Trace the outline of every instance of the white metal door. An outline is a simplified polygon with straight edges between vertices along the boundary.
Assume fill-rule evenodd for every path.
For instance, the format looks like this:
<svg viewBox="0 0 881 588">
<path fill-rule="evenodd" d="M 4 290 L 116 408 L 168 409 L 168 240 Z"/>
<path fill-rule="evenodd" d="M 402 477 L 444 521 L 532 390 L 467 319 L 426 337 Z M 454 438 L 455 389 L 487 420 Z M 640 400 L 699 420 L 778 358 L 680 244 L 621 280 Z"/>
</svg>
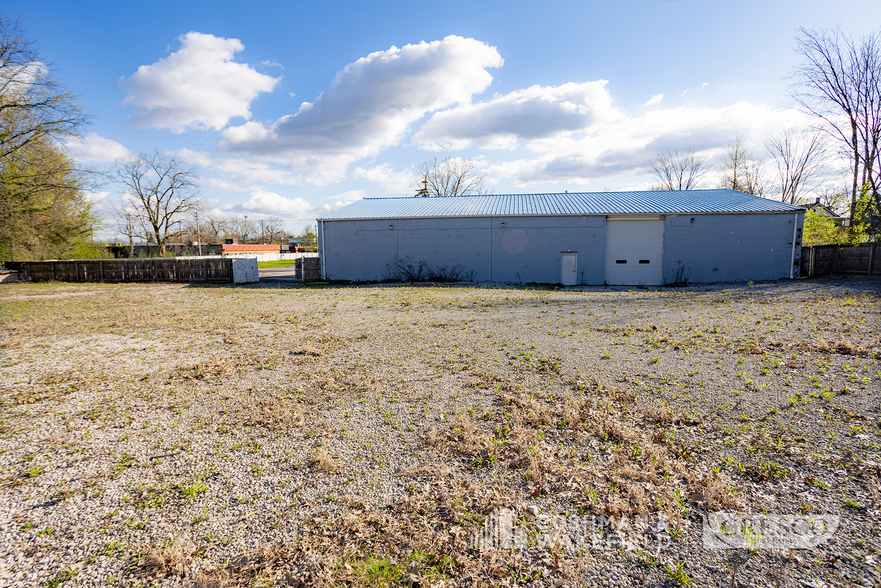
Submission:
<svg viewBox="0 0 881 588">
<path fill-rule="evenodd" d="M 605 282 L 610 285 L 661 285 L 663 281 L 662 269 L 663 253 L 664 220 L 627 220 L 609 219 L 606 224 L 605 277 Z"/>
<path fill-rule="evenodd" d="M 562 252 L 561 257 L 561 283 L 566 286 L 575 285 L 577 282 L 577 252 Z"/>
</svg>

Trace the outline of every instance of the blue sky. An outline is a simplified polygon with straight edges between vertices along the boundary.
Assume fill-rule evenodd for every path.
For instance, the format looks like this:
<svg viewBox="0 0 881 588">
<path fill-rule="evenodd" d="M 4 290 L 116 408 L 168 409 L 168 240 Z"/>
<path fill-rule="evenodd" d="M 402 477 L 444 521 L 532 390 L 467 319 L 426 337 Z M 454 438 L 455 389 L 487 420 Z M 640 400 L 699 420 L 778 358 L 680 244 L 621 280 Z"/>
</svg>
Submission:
<svg viewBox="0 0 881 588">
<path fill-rule="evenodd" d="M 414 166 L 430 157 L 460 156 L 476 160 L 496 193 L 646 188 L 652 181 L 645 168 L 661 148 L 693 148 L 716 160 L 737 132 L 745 136 L 758 155 L 768 130 L 805 122 L 786 102 L 787 75 L 798 60 L 792 49 L 797 27 L 841 27 L 857 35 L 879 25 L 877 2 L 840 1 L 720 2 L 680 0 L 636 0 L 616 2 L 445 2 L 441 3 L 255 2 L 30 2 L 4 3 L 5 13 L 20 16 L 22 27 L 40 46 L 52 72 L 75 93 L 95 120 L 82 142 L 69 144 L 72 153 L 95 167 L 109 167 L 116 158 L 152 149 L 174 152 L 199 169 L 206 206 L 217 215 L 286 218 L 288 230 L 296 231 L 326 210 L 361 197 L 410 195 L 415 191 Z M 109 183 L 93 195 L 103 211 L 121 196 L 121 188 Z M 714 175 L 707 174 L 704 187 L 714 187 Z"/>
</svg>

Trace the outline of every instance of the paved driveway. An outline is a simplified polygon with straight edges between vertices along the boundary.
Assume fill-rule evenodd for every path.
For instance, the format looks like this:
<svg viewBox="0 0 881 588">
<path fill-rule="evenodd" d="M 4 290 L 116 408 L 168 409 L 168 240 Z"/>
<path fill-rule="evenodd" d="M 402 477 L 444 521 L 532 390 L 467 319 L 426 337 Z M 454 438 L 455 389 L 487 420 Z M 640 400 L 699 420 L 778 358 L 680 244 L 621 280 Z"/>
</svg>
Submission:
<svg viewBox="0 0 881 588">
<path fill-rule="evenodd" d="M 286 282 L 295 281 L 295 266 L 291 265 L 289 266 L 285 266 L 270 268 L 260 268 L 259 272 L 260 282 Z"/>
</svg>

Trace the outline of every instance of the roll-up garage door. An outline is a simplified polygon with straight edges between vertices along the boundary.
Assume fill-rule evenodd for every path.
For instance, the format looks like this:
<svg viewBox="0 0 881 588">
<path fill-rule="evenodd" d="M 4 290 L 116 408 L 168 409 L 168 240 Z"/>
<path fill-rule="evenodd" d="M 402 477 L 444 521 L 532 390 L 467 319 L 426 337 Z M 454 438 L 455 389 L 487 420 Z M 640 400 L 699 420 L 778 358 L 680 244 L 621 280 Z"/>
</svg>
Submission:
<svg viewBox="0 0 881 588">
<path fill-rule="evenodd" d="M 638 220 L 608 219 L 606 226 L 605 282 L 610 285 L 661 285 L 663 281 L 662 267 L 663 253 L 664 220 Z"/>
</svg>

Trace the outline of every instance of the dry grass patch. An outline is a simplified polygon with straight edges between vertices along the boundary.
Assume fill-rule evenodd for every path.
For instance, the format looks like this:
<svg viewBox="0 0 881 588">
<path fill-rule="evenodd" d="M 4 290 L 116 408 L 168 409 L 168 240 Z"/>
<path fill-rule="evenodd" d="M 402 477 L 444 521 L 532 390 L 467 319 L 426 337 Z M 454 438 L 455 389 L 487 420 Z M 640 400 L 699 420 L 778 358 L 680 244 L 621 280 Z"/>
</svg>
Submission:
<svg viewBox="0 0 881 588">
<path fill-rule="evenodd" d="M 277 431 L 283 431 L 295 426 L 302 426 L 305 422 L 304 414 L 289 402 L 270 397 L 258 399 L 249 407 L 248 414 L 243 423 L 248 426 L 257 426 Z"/>
<path fill-rule="evenodd" d="M 202 549 L 186 538 L 179 537 L 165 542 L 159 547 L 149 547 L 144 550 L 138 567 L 138 576 L 156 579 L 162 579 L 172 576 L 189 576 L 195 557 Z"/>
<path fill-rule="evenodd" d="M 229 377 L 245 368 L 256 366 L 264 366 L 270 361 L 268 357 L 255 353 L 219 358 L 179 368 L 173 372 L 171 381 L 214 381 L 224 379 Z"/>
<path fill-rule="evenodd" d="M 291 353 L 297 355 L 313 357 L 320 357 L 325 353 L 317 347 L 308 345 L 303 345 L 298 348 Z"/>
<path fill-rule="evenodd" d="M 340 466 L 332 457 L 325 447 L 321 447 L 310 460 L 310 465 L 315 468 L 328 473 L 333 473 L 337 471 Z"/>
</svg>

